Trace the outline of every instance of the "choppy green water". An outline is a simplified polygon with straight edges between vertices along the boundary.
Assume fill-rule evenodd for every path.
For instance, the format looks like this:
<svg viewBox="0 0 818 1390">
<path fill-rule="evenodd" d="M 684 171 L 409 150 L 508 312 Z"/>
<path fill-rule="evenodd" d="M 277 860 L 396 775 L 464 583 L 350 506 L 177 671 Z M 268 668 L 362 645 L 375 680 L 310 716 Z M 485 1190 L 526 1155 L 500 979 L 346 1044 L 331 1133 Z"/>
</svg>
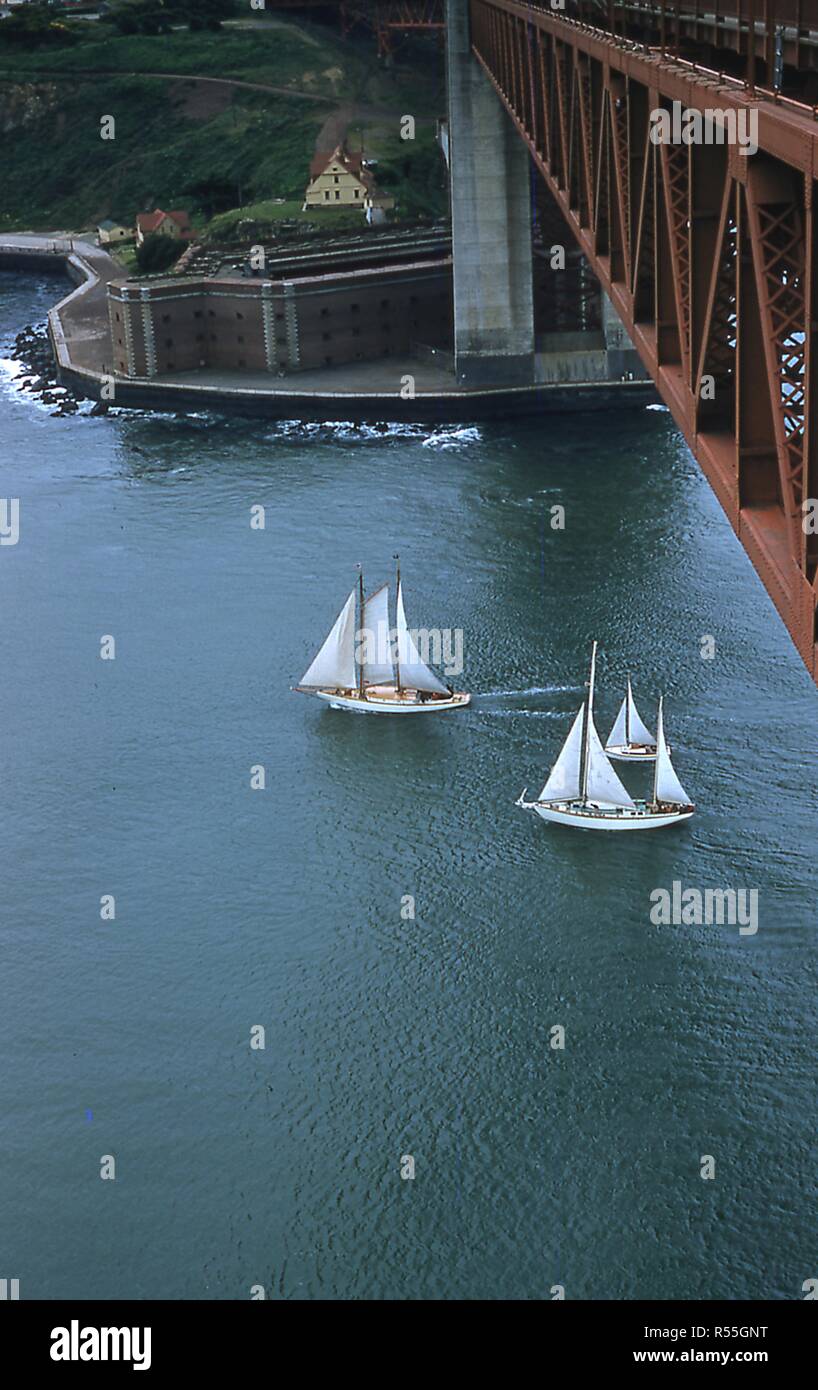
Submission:
<svg viewBox="0 0 818 1390">
<path fill-rule="evenodd" d="M 256 1283 L 278 1298 L 547 1297 L 558 1282 L 570 1298 L 795 1298 L 815 1271 L 816 789 L 818 697 L 712 495 L 664 412 L 561 419 L 451 431 L 322 428 L 138 416 L 55 420 L 0 378 L 1 494 L 20 498 L 20 543 L 0 549 L 2 965 L 1 1276 L 21 1279 L 21 1297 L 247 1298 Z M 607 733 L 629 668 L 643 716 L 662 688 L 679 773 L 701 809 L 687 827 L 622 839 L 547 828 L 512 805 L 523 786 L 538 787 L 579 703 L 591 638 L 601 641 L 599 725 Z M 386 574 L 400 549 L 412 623 L 464 628 L 469 712 L 424 723 L 354 719 L 289 692 L 350 589 L 359 559 L 372 582 Z M 758 888 L 760 928 L 754 937 L 727 925 L 653 926 L 649 893 L 677 879 L 686 886 Z M 0 346 L 53 302 L 55 286 L 0 275 Z M 116 921 L 100 921 L 100 895 L 116 895 Z M 101 635 L 116 636 L 116 661 L 99 660 Z M 100 1155 L 115 1155 L 116 1181 L 100 1180 Z M 266 506 L 266 530 L 249 529 L 250 506 Z M 249 789 L 254 764 L 266 767 L 267 790 Z M 716 1158 L 715 1181 L 700 1178 L 701 1155 Z M 557 502 L 567 509 L 564 532 L 548 525 Z M 700 658 L 702 635 L 716 637 L 714 660 Z M 565 1026 L 565 1051 L 550 1047 L 553 1025 Z M 415 1180 L 401 1179 L 401 1156 L 414 1156 Z M 264 1051 L 249 1047 L 257 1024 L 267 1031 Z M 403 896 L 415 897 L 416 919 L 401 918 Z"/>
</svg>

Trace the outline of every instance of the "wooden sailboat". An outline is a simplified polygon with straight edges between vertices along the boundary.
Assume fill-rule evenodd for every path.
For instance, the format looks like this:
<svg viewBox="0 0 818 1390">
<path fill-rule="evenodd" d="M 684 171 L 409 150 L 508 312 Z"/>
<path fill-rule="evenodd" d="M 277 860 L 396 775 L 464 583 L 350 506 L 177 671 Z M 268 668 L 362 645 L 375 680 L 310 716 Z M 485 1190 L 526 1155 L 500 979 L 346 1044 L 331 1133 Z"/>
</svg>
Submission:
<svg viewBox="0 0 818 1390">
<path fill-rule="evenodd" d="M 545 820 L 586 829 L 609 830 L 641 830 L 661 827 L 689 818 L 695 811 L 673 768 L 664 738 L 662 700 L 659 701 L 653 796 L 651 801 L 632 799 L 609 761 L 594 724 L 593 711 L 597 642 L 593 643 L 587 701 L 580 707 L 564 745 L 538 798 L 529 802 L 524 791 L 516 804 L 537 814 Z"/>
<path fill-rule="evenodd" d="M 605 747 L 605 751 L 608 757 L 619 761 L 634 762 L 654 761 L 656 754 L 656 740 L 642 721 L 633 698 L 630 677 L 628 675 L 626 693 Z"/>
<path fill-rule="evenodd" d="M 334 708 L 366 714 L 415 714 L 439 712 L 465 707 L 470 701 L 470 694 L 453 690 L 421 658 L 406 619 L 399 563 L 396 578 L 396 632 L 389 628 L 389 586 L 385 583 L 365 598 L 362 572 L 327 638 L 296 689 L 316 696 Z"/>
</svg>

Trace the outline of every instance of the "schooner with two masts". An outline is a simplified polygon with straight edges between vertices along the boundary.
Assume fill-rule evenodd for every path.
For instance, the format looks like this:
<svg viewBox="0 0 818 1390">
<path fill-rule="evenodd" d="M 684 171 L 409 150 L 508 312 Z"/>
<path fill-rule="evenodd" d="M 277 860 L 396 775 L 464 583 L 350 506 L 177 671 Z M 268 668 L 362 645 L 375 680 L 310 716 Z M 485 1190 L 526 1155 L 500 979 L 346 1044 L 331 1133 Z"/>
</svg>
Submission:
<svg viewBox="0 0 818 1390">
<path fill-rule="evenodd" d="M 663 701 L 659 698 L 653 792 L 651 801 L 632 798 L 611 764 L 595 727 L 593 713 L 597 643 L 593 643 L 587 701 L 580 707 L 561 751 L 538 798 L 527 802 L 525 789 L 516 804 L 539 815 L 542 819 L 585 829 L 618 831 L 658 828 L 688 819 L 695 809 L 673 769 L 663 730 Z"/>
<path fill-rule="evenodd" d="M 633 697 L 630 678 L 628 674 L 626 693 L 605 747 L 605 752 L 609 758 L 627 762 L 637 762 L 654 761 L 657 751 L 656 740 L 641 719 Z"/>
<path fill-rule="evenodd" d="M 389 619 L 389 585 L 385 583 L 365 597 L 362 571 L 359 566 L 359 578 L 328 636 L 296 688 L 301 692 L 313 694 L 334 708 L 365 714 L 412 714 L 442 712 L 468 706 L 470 694 L 453 690 L 422 660 L 406 620 L 399 562 L 396 577 L 396 628 L 393 635 Z"/>
</svg>

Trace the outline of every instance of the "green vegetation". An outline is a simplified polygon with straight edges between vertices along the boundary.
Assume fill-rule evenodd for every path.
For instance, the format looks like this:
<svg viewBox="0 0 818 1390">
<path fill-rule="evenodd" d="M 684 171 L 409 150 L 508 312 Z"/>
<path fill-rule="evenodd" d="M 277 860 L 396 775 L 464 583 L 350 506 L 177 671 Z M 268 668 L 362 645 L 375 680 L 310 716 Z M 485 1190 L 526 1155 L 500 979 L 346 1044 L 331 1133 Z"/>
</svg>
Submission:
<svg viewBox="0 0 818 1390">
<path fill-rule="evenodd" d="M 76 85 L 61 91 L 58 107 L 23 125 L 4 146 L 0 228 L 85 228 L 108 216 L 132 226 L 136 212 L 147 207 L 186 208 L 197 227 L 210 215 L 196 189 L 216 177 L 235 190 L 232 202 L 239 204 L 274 194 L 294 198 L 302 196 L 320 122 L 312 112 L 294 112 L 287 100 L 249 92 L 236 93 L 230 106 L 202 121 L 183 115 L 184 95 L 176 84 L 142 78 L 119 79 Z M 100 139 L 100 113 L 115 115 L 117 136 L 112 142 Z"/>
<path fill-rule="evenodd" d="M 2 38 L 5 46 L 12 50 L 37 49 L 47 46 L 51 49 L 57 46 L 65 46 L 75 43 L 79 37 L 75 29 L 58 17 L 44 4 L 28 4 L 11 14 L 2 24 Z"/>
<path fill-rule="evenodd" d="M 169 33 L 174 25 L 185 23 L 192 30 L 204 30 L 215 31 L 220 29 L 222 20 L 236 14 L 235 0 L 121 0 L 111 7 L 110 20 L 120 33 L 129 34 L 139 33 L 153 35 Z"/>
<path fill-rule="evenodd" d="M 303 198 L 279 202 L 268 200 L 233 209 L 214 217 L 207 227 L 205 240 L 220 242 L 267 239 L 276 232 L 276 224 L 284 222 L 301 222 L 320 229 L 333 229 L 352 227 L 360 230 L 363 224 L 362 209 L 353 207 L 318 208 L 302 213 Z"/>
<path fill-rule="evenodd" d="M 361 135 L 367 156 L 377 161 L 372 170 L 379 189 L 392 195 L 396 200 L 395 215 L 402 220 L 411 220 L 421 217 L 439 218 L 448 215 L 448 197 L 445 165 L 438 145 L 434 125 L 417 125 L 414 139 L 403 141 L 390 130 L 384 132 L 376 128 Z"/>
<path fill-rule="evenodd" d="M 29 48 L 5 41 L 10 19 L 0 23 L 0 117 L 11 115 L 4 139 L 0 229 L 89 228 L 107 216 L 132 226 L 137 211 L 156 206 L 187 209 L 195 229 L 211 238 L 244 235 L 239 223 L 257 224 L 257 236 L 284 219 L 303 219 L 321 226 L 362 225 L 358 209 L 320 209 L 320 213 L 300 214 L 311 159 L 325 121 L 324 148 L 340 105 L 358 103 L 359 124 L 348 133 L 350 146 L 378 156 L 377 187 L 397 197 L 400 220 L 445 211 L 443 164 L 434 146 L 433 123 L 442 105 L 441 75 L 434 47 L 425 48 L 422 61 L 386 71 L 375 62 L 372 35 L 342 42 L 336 30 L 264 17 L 261 22 L 231 21 L 220 32 L 177 30 L 161 37 L 117 33 L 110 23 L 74 24 L 75 42 Z M 274 88 L 268 92 L 191 80 L 193 75 L 230 77 Z M 417 115 L 417 140 L 403 143 L 397 136 L 400 117 L 407 109 Z M 115 117 L 115 139 L 101 139 L 101 116 Z"/>
<path fill-rule="evenodd" d="M 183 246 L 179 241 L 168 236 L 153 233 L 146 236 L 141 244 L 136 248 L 135 259 L 139 271 L 146 274 L 156 273 L 168 269 L 181 255 Z"/>
<path fill-rule="evenodd" d="M 89 24 L 79 21 L 72 27 L 79 40 L 69 49 L 19 50 L 4 43 L 10 19 L 0 23 L 0 76 L 18 80 L 27 74 L 76 75 L 84 72 L 161 73 L 227 77 L 299 91 L 323 99 L 330 108 L 338 99 L 386 107 L 400 115 L 407 110 L 417 115 L 436 116 L 443 108 L 442 65 L 425 51 L 422 62 L 385 69 L 375 61 L 373 36 L 366 34 L 342 40 L 337 30 L 302 23 L 296 24 L 265 17 L 251 26 L 239 22 L 226 24 L 219 33 L 177 31 L 156 37 L 139 34 L 118 34 L 109 22 Z"/>
</svg>

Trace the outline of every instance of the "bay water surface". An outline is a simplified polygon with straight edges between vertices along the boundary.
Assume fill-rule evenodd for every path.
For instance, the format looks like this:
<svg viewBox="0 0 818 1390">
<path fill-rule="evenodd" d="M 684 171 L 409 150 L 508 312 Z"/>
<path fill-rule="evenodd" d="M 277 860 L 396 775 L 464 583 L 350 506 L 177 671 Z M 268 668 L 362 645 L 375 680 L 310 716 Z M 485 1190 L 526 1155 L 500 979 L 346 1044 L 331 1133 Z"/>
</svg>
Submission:
<svg viewBox="0 0 818 1390">
<path fill-rule="evenodd" d="M 247 1298 L 257 1284 L 272 1298 L 549 1298 L 559 1284 L 568 1298 L 796 1299 L 816 1268 L 816 852 L 818 696 L 748 560 L 666 411 L 646 410 L 452 428 L 313 426 L 119 412 L 59 419 L 15 387 L 10 342 L 64 292 L 62 282 L 0 274 L 0 442 L 3 496 L 20 498 L 20 541 L 1 548 L 0 1015 L 0 1275 L 19 1278 L 21 1298 Z M 640 712 L 651 726 L 661 690 L 677 772 L 699 808 L 688 825 L 642 836 L 592 835 L 547 826 L 513 805 L 522 788 L 539 789 L 582 699 L 592 639 L 599 639 L 598 724 L 607 735 L 630 671 Z M 463 629 L 468 711 L 407 721 L 351 718 L 292 691 L 363 567 L 368 588 L 388 577 L 400 551 L 410 626 Z M 758 889 L 758 933 L 727 924 L 653 924 L 651 892 L 682 886 Z M 632 790 L 648 786 L 648 769 L 624 769 Z M 102 1155 L 115 1157 L 115 1181 L 100 1178 Z M 115 896 L 115 921 L 100 918 L 102 896 Z M 115 660 L 100 659 L 102 637 L 115 637 Z M 251 508 L 262 504 L 266 529 L 251 529 Z M 700 1177 L 703 1155 L 715 1158 L 715 1179 Z M 267 788 L 250 788 L 258 764 Z"/>
</svg>

